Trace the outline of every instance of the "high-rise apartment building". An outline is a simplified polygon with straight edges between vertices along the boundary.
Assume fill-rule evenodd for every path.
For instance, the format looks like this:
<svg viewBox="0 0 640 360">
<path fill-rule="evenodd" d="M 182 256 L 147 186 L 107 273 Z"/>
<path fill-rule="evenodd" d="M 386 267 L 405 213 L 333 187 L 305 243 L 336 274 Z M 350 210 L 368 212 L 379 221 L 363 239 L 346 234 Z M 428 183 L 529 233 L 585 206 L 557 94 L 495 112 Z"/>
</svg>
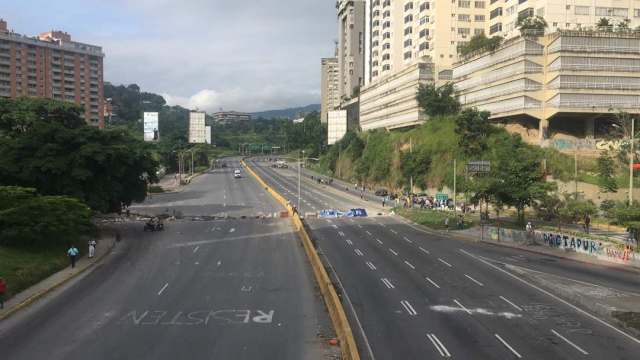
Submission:
<svg viewBox="0 0 640 360">
<path fill-rule="evenodd" d="M 235 122 L 251 121 L 252 117 L 251 114 L 234 111 L 221 111 L 213 114 L 213 118 L 215 122 L 219 123 L 224 124 Z"/>
<path fill-rule="evenodd" d="M 338 58 L 323 58 L 321 61 L 321 123 L 327 123 L 328 116 L 328 112 L 331 111 L 340 106 L 339 82 L 340 82 L 338 67 Z"/>
<path fill-rule="evenodd" d="M 357 97 L 359 93 L 360 87 L 364 85 L 365 79 L 364 71 L 365 65 L 365 0 L 341 0 L 336 3 L 338 14 L 338 50 L 337 55 L 338 59 L 339 83 L 339 94 L 341 99 L 346 100 Z"/>
<path fill-rule="evenodd" d="M 104 126 L 103 63 L 104 54 L 101 47 L 72 41 L 69 34 L 59 31 L 45 32 L 36 37 L 30 37 L 8 30 L 6 21 L 0 20 L 0 97 L 14 98 L 24 96 L 40 97 L 73 102 L 84 107 L 84 117 L 88 124 L 100 127 Z"/>
<path fill-rule="evenodd" d="M 640 2 L 636 0 L 529 0 L 523 1 L 487 0 L 489 3 L 487 24 L 486 31 L 488 36 L 498 35 L 509 38 L 519 35 L 517 24 L 519 18 L 531 16 L 541 16 L 548 22 L 547 32 L 554 32 L 559 29 L 574 30 L 582 30 L 594 28 L 601 18 L 607 18 L 611 24 L 615 26 L 625 19 L 629 19 L 629 27 L 634 28 L 640 25 Z"/>
<path fill-rule="evenodd" d="M 521 35 L 516 26 L 518 18 L 539 15 L 548 22 L 547 34 L 563 29 L 593 29 L 601 18 L 607 18 L 614 26 L 628 18 L 630 29 L 640 25 L 640 1 L 636 0 L 400 0 L 366 0 L 365 13 L 366 22 L 365 53 L 365 86 L 361 89 L 360 104 L 360 122 L 364 130 L 381 127 L 392 128 L 415 125 L 425 121 L 426 117 L 412 97 L 421 83 L 451 81 L 451 68 L 458 62 L 458 48 L 467 42 L 475 35 L 484 33 L 488 36 L 501 36 L 508 40 Z"/>
</svg>

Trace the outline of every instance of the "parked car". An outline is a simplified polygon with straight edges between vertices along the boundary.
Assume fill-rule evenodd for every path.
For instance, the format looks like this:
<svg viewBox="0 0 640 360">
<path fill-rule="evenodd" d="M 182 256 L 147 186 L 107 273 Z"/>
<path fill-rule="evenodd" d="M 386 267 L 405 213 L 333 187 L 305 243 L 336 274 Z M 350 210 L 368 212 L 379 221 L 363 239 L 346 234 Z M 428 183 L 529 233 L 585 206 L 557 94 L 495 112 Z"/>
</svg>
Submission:
<svg viewBox="0 0 640 360">
<path fill-rule="evenodd" d="M 238 179 L 242 177 L 241 173 L 239 169 L 236 169 L 234 172 L 234 178 Z"/>
<path fill-rule="evenodd" d="M 385 189 L 379 189 L 375 191 L 375 195 L 378 196 L 382 196 L 380 197 L 386 196 L 388 195 L 388 191 Z"/>
</svg>

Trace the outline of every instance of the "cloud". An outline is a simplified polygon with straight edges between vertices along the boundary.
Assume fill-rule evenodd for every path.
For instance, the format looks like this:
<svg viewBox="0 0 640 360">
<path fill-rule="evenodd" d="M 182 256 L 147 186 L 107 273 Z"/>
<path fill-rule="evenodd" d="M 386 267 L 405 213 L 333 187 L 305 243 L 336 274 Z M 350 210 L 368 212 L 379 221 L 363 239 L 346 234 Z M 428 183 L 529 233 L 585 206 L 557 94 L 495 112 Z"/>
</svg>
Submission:
<svg viewBox="0 0 640 360">
<path fill-rule="evenodd" d="M 197 109 L 209 112 L 215 112 L 221 109 L 228 110 L 251 112 L 315 103 L 319 97 L 319 91 L 310 91 L 306 93 L 295 92 L 284 88 L 270 87 L 261 89 L 245 90 L 239 88 L 220 91 L 209 89 L 203 89 L 188 97 L 178 96 L 174 96 L 170 94 L 162 94 L 169 105 L 178 105 L 192 109 Z"/>
</svg>

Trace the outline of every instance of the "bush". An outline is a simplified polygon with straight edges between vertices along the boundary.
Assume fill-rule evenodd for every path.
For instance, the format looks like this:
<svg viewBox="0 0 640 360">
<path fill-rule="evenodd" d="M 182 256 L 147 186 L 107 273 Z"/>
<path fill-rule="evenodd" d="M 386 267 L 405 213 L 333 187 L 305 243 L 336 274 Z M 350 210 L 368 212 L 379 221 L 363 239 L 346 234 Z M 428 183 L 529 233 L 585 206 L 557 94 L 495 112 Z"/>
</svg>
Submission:
<svg viewBox="0 0 640 360">
<path fill-rule="evenodd" d="M 27 200 L 15 207 L 0 211 L 0 245 L 9 246 L 32 247 L 49 247 L 53 245 L 66 244 L 76 241 L 87 235 L 91 235 L 95 228 L 91 221 L 91 210 L 79 200 L 67 197 L 55 196 L 42 196 Z"/>
<path fill-rule="evenodd" d="M 570 222 L 577 222 L 585 218 L 586 215 L 592 216 L 597 213 L 597 208 L 595 204 L 591 201 L 582 201 L 573 199 L 569 199 L 564 207 L 560 209 L 560 215 L 565 221 Z"/>
<path fill-rule="evenodd" d="M 640 206 L 636 204 L 632 206 L 623 206 L 615 208 L 613 211 L 614 216 L 618 224 L 625 225 L 636 221 L 640 221 Z"/>
<path fill-rule="evenodd" d="M 153 186 L 149 186 L 149 192 L 152 193 L 156 194 L 160 193 L 164 193 L 165 191 L 161 186 L 157 185 L 151 185 Z"/>
</svg>

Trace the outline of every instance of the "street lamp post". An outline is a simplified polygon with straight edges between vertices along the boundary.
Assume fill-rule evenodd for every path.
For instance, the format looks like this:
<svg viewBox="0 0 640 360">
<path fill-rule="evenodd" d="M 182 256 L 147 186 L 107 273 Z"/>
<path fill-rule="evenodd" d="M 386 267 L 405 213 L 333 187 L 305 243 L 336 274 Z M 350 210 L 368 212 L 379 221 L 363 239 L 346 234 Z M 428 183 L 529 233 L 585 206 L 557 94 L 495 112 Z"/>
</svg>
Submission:
<svg viewBox="0 0 640 360">
<path fill-rule="evenodd" d="M 297 208 L 299 212 L 301 208 L 301 166 L 300 155 L 299 153 L 298 160 L 298 204 Z M 302 152 L 302 156 L 304 160 L 304 155 L 305 151 L 303 149 Z"/>
</svg>

